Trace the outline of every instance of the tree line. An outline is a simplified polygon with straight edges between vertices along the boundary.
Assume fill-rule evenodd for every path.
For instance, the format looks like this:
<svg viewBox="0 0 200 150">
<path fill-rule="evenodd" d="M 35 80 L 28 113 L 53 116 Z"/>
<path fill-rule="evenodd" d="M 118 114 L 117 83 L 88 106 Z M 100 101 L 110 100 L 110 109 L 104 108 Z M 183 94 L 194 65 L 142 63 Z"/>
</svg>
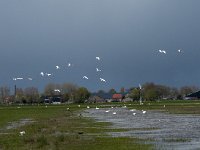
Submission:
<svg viewBox="0 0 200 150">
<path fill-rule="evenodd" d="M 14 94 L 12 94 L 10 88 L 7 86 L 1 86 L 0 89 L 0 103 L 43 103 L 46 96 L 47 97 L 52 97 L 57 96 L 61 98 L 62 102 L 82 103 L 90 97 L 92 93 L 85 87 L 79 87 L 78 85 L 71 83 L 66 83 L 60 84 L 50 83 L 45 86 L 44 90 L 41 94 L 36 87 L 28 87 L 24 89 L 20 88 L 16 88 Z M 130 98 L 134 101 L 135 101 L 139 100 L 141 95 L 143 100 L 152 101 L 160 100 L 165 99 L 182 99 L 187 95 L 193 92 L 195 92 L 199 90 L 199 88 L 195 86 L 185 86 L 178 88 L 171 87 L 163 85 L 152 83 L 146 83 L 142 85 L 142 90 L 138 87 L 133 87 L 126 90 L 122 87 L 118 93 L 114 88 L 112 88 L 106 92 L 107 91 L 101 90 L 100 90 L 96 93 L 111 93 L 109 94 L 119 93 L 126 94 L 125 98 L 126 97 Z"/>
<path fill-rule="evenodd" d="M 5 86 L 0 87 L 0 103 L 43 103 L 45 98 L 54 97 L 56 96 L 61 98 L 62 102 L 66 102 L 79 103 L 83 102 L 90 97 L 90 93 L 87 88 L 83 87 L 80 87 L 74 84 L 70 83 L 58 84 L 50 83 L 46 85 L 44 89 L 44 92 L 42 93 L 39 92 L 38 88 L 34 87 L 28 87 L 24 89 L 20 88 L 16 88 L 14 94 L 11 94 L 11 91 L 9 87 Z M 55 90 L 55 89 L 59 89 L 60 90 Z"/>
<path fill-rule="evenodd" d="M 166 99 L 171 100 L 181 100 L 185 98 L 188 94 L 195 92 L 199 90 L 199 88 L 195 86 L 184 86 L 179 88 L 171 87 L 163 85 L 156 84 L 151 82 L 152 83 L 146 83 L 143 85 L 141 90 L 138 86 L 138 88 L 131 88 L 130 94 L 129 96 L 134 100 L 138 100 L 140 96 L 141 96 L 143 100 L 153 101 L 158 100 Z"/>
</svg>

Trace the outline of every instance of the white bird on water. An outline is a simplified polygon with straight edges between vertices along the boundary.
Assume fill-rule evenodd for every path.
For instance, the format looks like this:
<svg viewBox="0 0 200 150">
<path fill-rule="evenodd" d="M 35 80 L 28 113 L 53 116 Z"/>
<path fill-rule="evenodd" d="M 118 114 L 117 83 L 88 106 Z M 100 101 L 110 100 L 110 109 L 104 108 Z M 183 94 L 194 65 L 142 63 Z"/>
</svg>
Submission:
<svg viewBox="0 0 200 150">
<path fill-rule="evenodd" d="M 116 112 L 113 112 L 113 115 L 116 115 Z"/>
<path fill-rule="evenodd" d="M 103 82 L 106 82 L 106 80 L 102 78 L 99 79 Z"/>
<path fill-rule="evenodd" d="M 142 113 L 145 114 L 147 112 L 143 110 L 142 109 Z"/>
<path fill-rule="evenodd" d="M 133 113 L 134 117 L 136 114 L 137 113 Z"/>
<path fill-rule="evenodd" d="M 111 111 L 109 110 L 104 111 L 107 113 Z"/>
<path fill-rule="evenodd" d="M 91 107 L 87 106 L 87 110 L 88 109 Z"/>
<path fill-rule="evenodd" d="M 20 136 L 23 136 L 25 133 L 25 131 L 21 131 L 20 134 Z"/>
<path fill-rule="evenodd" d="M 90 79 L 86 76 L 83 76 L 83 79 L 88 79 L 86 80 Z"/>
<path fill-rule="evenodd" d="M 100 60 L 100 57 L 96 57 L 97 60 Z"/>
<path fill-rule="evenodd" d="M 96 105 L 96 110 L 98 110 L 99 109 Z"/>
<path fill-rule="evenodd" d="M 130 110 L 131 112 L 136 111 L 136 109 L 132 109 Z"/>
</svg>

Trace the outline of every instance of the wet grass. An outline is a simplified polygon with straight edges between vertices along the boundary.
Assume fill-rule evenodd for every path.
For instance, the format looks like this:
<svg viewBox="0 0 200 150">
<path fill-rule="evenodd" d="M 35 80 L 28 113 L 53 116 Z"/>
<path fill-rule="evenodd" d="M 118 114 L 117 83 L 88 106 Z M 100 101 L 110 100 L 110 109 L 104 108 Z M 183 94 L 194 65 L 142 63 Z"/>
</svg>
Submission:
<svg viewBox="0 0 200 150">
<path fill-rule="evenodd" d="M 122 137 L 111 137 L 106 134 L 109 132 L 125 132 L 131 130 L 153 130 L 156 128 L 138 129 L 116 129 L 110 128 L 111 123 L 101 122 L 96 122 L 88 118 L 84 118 L 81 114 L 82 110 L 85 109 L 88 104 L 82 104 L 79 108 L 76 103 L 69 105 L 58 105 L 54 106 L 52 105 L 44 106 L 46 105 L 38 106 L 0 106 L 0 149 L 10 149 L 14 150 L 21 149 L 64 149 L 77 150 L 81 149 L 85 150 L 104 149 L 108 150 L 119 149 L 152 149 L 152 145 L 144 144 L 146 142 L 139 139 L 134 138 Z M 145 102 L 140 106 L 138 102 L 126 103 L 117 103 L 95 104 L 89 104 L 90 108 L 94 108 L 97 106 L 101 108 L 120 107 L 126 105 L 128 109 L 149 110 L 154 110 L 165 111 L 170 113 L 181 114 L 193 114 L 200 115 L 200 101 L 161 101 L 159 102 Z M 31 119 L 36 122 L 20 127 L 16 129 L 12 129 L 8 130 L 5 129 L 9 122 L 19 121 L 21 119 Z M 167 142 L 187 142 L 189 139 L 166 139 Z M 19 131 L 24 131 L 27 133 L 23 136 L 19 136 Z"/>
<path fill-rule="evenodd" d="M 85 106 L 80 107 L 80 108 L 75 105 L 58 105 L 56 106 L 48 106 L 47 108 L 44 106 L 20 106 L 20 108 L 16 107 L 18 106 L 1 107 L 0 112 L 0 130 L 1 133 L 8 133 L 6 134 L 0 134 L 0 149 L 10 149 L 15 150 L 22 149 L 56 149 L 63 149 L 77 150 L 81 149 L 85 150 L 104 149 L 109 150 L 120 149 L 151 149 L 153 146 L 142 143 L 141 144 L 141 140 L 133 138 L 124 137 L 115 138 L 117 137 L 111 137 L 106 134 L 108 132 L 116 132 L 127 131 L 127 129 L 110 129 L 110 123 L 100 122 L 96 122 L 88 118 L 85 118 L 79 115 L 79 114 Z M 20 127 L 16 129 L 5 130 L 5 128 L 8 124 L 8 122 L 17 121 L 24 118 L 28 118 L 34 120 L 35 122 Z M 26 133 L 24 136 L 20 136 L 19 133 L 21 131 L 25 131 Z M 70 108 L 69 110 L 66 108 Z"/>
<path fill-rule="evenodd" d="M 168 112 L 174 114 L 195 114 L 199 115 L 200 113 L 200 101 L 198 100 L 183 100 L 171 101 L 163 100 L 165 101 L 153 102 L 144 102 L 144 104 L 142 105 L 137 104 L 139 103 L 132 103 L 131 105 L 127 104 L 128 108 L 130 109 L 147 110 L 156 110 Z"/>
</svg>

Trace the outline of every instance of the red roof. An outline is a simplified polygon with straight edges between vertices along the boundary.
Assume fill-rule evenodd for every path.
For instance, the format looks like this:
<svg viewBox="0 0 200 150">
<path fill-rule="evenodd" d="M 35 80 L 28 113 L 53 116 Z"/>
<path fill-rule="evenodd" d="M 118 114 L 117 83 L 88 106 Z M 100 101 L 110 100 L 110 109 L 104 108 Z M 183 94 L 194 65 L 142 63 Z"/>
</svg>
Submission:
<svg viewBox="0 0 200 150">
<path fill-rule="evenodd" d="M 113 94 L 112 98 L 115 99 L 122 99 L 122 94 Z"/>
</svg>

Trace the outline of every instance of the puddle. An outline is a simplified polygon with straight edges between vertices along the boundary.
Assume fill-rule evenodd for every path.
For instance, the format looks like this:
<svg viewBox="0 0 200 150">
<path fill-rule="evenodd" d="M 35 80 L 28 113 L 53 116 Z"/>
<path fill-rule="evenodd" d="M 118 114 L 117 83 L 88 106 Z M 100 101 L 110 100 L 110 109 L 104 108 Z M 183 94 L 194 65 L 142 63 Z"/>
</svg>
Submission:
<svg viewBox="0 0 200 150">
<path fill-rule="evenodd" d="M 167 150 L 180 149 L 189 150 L 200 149 L 200 116 L 194 115 L 185 115 L 169 114 L 165 112 L 157 111 L 147 111 L 145 114 L 138 110 L 131 111 L 125 108 L 113 108 L 108 112 L 104 112 L 109 109 L 98 109 L 100 110 L 92 109 L 87 109 L 83 115 L 83 116 L 87 117 L 91 117 L 99 121 L 106 122 L 110 122 L 114 124 L 110 128 L 119 128 L 131 129 L 126 132 L 109 132 L 108 134 L 115 137 L 134 137 L 142 139 L 149 141 L 146 143 L 154 144 L 156 149 L 162 149 Z M 117 112 L 114 116 L 113 112 Z M 133 113 L 137 113 L 134 116 Z"/>
<path fill-rule="evenodd" d="M 18 121 L 11 122 L 10 121 L 6 127 L 7 130 L 12 129 L 16 129 L 27 124 L 29 124 L 34 122 L 36 122 L 31 119 L 25 118 L 27 119 L 22 119 Z"/>
</svg>

